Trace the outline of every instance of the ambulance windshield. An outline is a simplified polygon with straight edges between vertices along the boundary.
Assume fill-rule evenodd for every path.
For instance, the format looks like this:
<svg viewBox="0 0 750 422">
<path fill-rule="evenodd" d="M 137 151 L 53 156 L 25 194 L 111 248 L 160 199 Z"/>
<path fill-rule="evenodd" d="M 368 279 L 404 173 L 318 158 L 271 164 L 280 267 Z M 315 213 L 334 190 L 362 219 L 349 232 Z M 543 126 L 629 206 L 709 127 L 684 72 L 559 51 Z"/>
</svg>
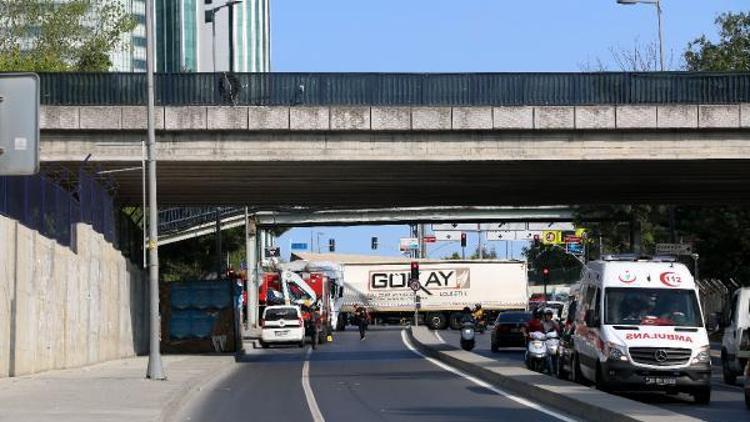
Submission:
<svg viewBox="0 0 750 422">
<path fill-rule="evenodd" d="M 617 288 L 607 288 L 605 292 L 605 324 L 622 325 L 645 325 L 691 327 L 701 327 L 703 324 L 696 296 L 694 290 L 678 289 Z"/>
</svg>

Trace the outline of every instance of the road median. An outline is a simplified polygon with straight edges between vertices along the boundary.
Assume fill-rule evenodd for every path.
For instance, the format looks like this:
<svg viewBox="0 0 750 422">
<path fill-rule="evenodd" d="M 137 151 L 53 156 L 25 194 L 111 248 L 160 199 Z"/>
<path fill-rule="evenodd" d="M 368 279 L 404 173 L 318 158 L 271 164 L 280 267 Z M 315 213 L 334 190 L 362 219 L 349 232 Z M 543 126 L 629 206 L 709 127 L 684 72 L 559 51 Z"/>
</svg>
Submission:
<svg viewBox="0 0 750 422">
<path fill-rule="evenodd" d="M 508 363 L 461 350 L 451 345 L 439 341 L 431 331 L 424 327 L 411 327 L 408 331 L 410 338 L 419 351 L 428 356 L 439 360 L 464 372 L 503 389 L 544 405 L 551 406 L 572 416 L 586 420 L 616 422 L 624 421 L 663 422 L 676 420 L 687 421 L 699 421 L 697 419 L 625 398 L 609 394 L 587 387 L 528 370 L 517 363 Z"/>
</svg>

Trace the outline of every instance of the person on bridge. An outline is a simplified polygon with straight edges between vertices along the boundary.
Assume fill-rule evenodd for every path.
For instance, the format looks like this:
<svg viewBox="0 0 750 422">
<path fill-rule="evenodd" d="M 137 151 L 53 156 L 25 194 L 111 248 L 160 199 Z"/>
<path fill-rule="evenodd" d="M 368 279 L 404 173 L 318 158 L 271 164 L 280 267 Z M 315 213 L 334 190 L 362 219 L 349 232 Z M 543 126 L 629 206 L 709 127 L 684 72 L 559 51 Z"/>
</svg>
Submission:
<svg viewBox="0 0 750 422">
<path fill-rule="evenodd" d="M 368 323 L 368 314 L 366 308 L 363 306 L 358 306 L 355 311 L 355 317 L 359 328 L 360 338 L 361 341 L 364 341 L 367 327 Z"/>
</svg>

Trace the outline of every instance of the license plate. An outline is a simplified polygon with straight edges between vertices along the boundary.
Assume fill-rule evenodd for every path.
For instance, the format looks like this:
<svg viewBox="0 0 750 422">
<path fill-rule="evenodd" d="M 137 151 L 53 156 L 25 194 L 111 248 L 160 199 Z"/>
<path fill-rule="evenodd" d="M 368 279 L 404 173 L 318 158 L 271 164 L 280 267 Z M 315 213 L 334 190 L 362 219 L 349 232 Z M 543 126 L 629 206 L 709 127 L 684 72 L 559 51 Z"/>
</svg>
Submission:
<svg viewBox="0 0 750 422">
<path fill-rule="evenodd" d="M 275 336 L 279 337 L 282 336 L 286 336 L 289 332 L 289 330 L 286 330 L 282 331 L 275 331 Z"/>
<path fill-rule="evenodd" d="M 671 386 L 676 385 L 676 378 L 672 377 L 645 377 L 645 383 L 648 385 L 667 386 Z"/>
</svg>

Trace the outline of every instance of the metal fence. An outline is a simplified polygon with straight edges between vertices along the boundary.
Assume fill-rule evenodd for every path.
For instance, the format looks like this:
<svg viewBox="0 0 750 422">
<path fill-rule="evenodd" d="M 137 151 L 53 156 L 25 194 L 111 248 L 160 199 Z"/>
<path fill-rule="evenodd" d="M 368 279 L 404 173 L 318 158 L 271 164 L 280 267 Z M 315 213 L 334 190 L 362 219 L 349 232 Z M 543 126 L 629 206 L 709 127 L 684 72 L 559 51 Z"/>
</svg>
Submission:
<svg viewBox="0 0 750 422">
<path fill-rule="evenodd" d="M 157 74 L 155 81 L 157 105 L 215 105 L 286 106 L 303 105 L 480 106 L 627 104 L 712 104 L 750 102 L 750 73 L 657 72 L 631 73 L 604 72 L 600 73 L 456 73 L 452 74 L 366 73 L 183 73 Z M 130 73 L 41 73 L 41 103 L 49 105 L 146 105 L 146 74 Z"/>
<path fill-rule="evenodd" d="M 0 176 L 0 213 L 11 218 L 49 238 L 53 239 L 64 246 L 71 246 L 72 238 L 72 226 L 77 223 L 85 223 L 90 225 L 108 241 L 120 249 L 135 262 L 139 262 L 142 241 L 139 228 L 123 214 L 115 210 L 112 188 L 83 167 L 77 174 L 63 168 L 43 168 L 39 174 L 32 176 Z"/>
</svg>

